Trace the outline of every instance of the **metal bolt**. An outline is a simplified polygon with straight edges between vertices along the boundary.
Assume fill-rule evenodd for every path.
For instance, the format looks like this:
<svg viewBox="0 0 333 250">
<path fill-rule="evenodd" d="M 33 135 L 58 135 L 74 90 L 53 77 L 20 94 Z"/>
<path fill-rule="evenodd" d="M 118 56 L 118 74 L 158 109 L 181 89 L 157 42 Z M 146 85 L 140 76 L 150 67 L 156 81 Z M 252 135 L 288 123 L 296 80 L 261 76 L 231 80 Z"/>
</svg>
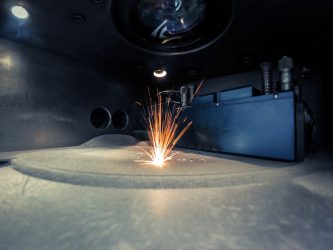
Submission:
<svg viewBox="0 0 333 250">
<path fill-rule="evenodd" d="M 273 68 L 271 63 L 269 62 L 264 62 L 260 64 L 261 77 L 262 85 L 262 93 L 265 94 L 271 94 L 273 91 Z"/>
<path fill-rule="evenodd" d="M 285 56 L 279 60 L 279 69 L 281 77 L 281 90 L 284 91 L 288 91 L 292 89 L 293 87 L 293 59 L 289 57 Z"/>
</svg>

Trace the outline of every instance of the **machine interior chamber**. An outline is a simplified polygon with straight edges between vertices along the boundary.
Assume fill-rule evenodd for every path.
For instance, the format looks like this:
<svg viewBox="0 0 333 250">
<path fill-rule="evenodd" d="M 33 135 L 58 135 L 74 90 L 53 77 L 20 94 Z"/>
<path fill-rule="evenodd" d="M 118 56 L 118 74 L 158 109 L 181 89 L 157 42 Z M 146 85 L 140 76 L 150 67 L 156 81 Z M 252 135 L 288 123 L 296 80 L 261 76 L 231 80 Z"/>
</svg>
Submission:
<svg viewBox="0 0 333 250">
<path fill-rule="evenodd" d="M 333 242 L 332 101 L 332 16 L 333 4 L 328 1 L 288 1 L 194 0 L 152 0 L 20 1 L 4 0 L 0 5 L 0 249 L 329 249 Z M 164 162 L 157 164 L 152 159 L 151 131 L 161 134 L 175 125 L 184 132 Z M 154 117 L 169 110 L 171 119 L 161 118 L 160 130 L 156 130 Z M 175 138 L 180 133 L 178 129 L 173 137 L 170 133 L 158 138 Z M 181 113 L 176 121 L 175 114 L 179 109 Z"/>
</svg>

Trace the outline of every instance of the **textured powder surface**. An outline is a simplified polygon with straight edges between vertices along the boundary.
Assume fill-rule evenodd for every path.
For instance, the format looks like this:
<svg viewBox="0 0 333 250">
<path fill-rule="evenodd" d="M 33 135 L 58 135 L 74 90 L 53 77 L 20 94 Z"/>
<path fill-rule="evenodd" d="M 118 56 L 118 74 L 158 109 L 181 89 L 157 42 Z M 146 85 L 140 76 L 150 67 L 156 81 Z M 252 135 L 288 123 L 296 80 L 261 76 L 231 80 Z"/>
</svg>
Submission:
<svg viewBox="0 0 333 250">
<path fill-rule="evenodd" d="M 254 160 L 250 164 L 239 160 L 228 159 L 220 155 L 213 154 L 209 155 L 199 151 L 175 151 L 176 155 L 161 168 L 155 166 L 151 164 L 145 164 L 141 161 L 150 160 L 143 152 L 151 150 L 145 142 L 136 143 L 132 137 L 118 135 L 112 136 L 108 135 L 96 138 L 82 145 L 78 148 L 71 148 L 23 153 L 17 155 L 11 162 L 15 169 L 29 175 L 45 179 L 68 183 L 95 186 L 101 186 L 123 188 L 183 188 L 216 187 L 272 181 L 282 180 L 314 171 L 313 167 L 299 167 L 294 164 L 270 161 Z M 123 145 L 119 146 L 121 141 Z"/>
<path fill-rule="evenodd" d="M 62 183 L 34 177 L 14 170 L 9 164 L 0 168 L 0 249 L 58 249 L 62 250 L 77 249 L 231 249 L 330 249 L 333 244 L 333 192 L 331 184 L 333 181 L 332 156 L 319 155 L 302 163 L 293 166 L 289 164 L 238 157 L 227 159 L 223 156 L 219 160 L 229 160 L 244 170 L 236 173 L 225 169 L 225 176 L 246 175 L 267 171 L 267 177 L 246 183 L 235 177 L 236 181 L 228 185 L 216 187 L 166 188 L 161 189 L 157 187 L 149 188 L 96 187 L 85 185 Z M 62 152 L 69 150 L 76 150 L 88 152 L 89 157 L 97 153 L 90 148 L 72 148 L 68 149 L 50 150 Z M 16 160 L 31 154 L 16 154 Z M 281 170 L 279 177 L 270 179 L 269 175 L 278 175 Z M 97 152 L 106 150 L 104 145 Z M 40 156 L 51 151 L 46 149 Z"/>
</svg>

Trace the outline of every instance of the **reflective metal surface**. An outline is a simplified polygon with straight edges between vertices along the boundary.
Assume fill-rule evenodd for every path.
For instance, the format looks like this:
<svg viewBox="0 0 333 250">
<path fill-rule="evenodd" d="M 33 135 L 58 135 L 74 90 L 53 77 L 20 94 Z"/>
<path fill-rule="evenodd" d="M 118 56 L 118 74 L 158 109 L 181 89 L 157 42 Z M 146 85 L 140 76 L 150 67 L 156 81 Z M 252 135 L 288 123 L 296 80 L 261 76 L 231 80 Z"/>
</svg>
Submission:
<svg viewBox="0 0 333 250">
<path fill-rule="evenodd" d="M 150 36 L 161 40 L 161 44 L 169 42 L 175 39 L 180 39 L 198 25 L 203 20 L 205 12 L 206 4 L 205 0 L 166 0 L 158 1 L 142 0 L 138 2 L 138 12 L 139 18 L 144 24 L 151 31 Z"/>
<path fill-rule="evenodd" d="M 111 14 L 119 34 L 129 43 L 140 49 L 158 54 L 171 54 L 175 53 L 184 54 L 188 54 L 207 47 L 215 42 L 223 36 L 229 28 L 232 22 L 234 11 L 232 4 L 232 0 L 221 0 L 219 1 L 209 0 L 123 0 L 113 0 L 111 7 Z"/>
</svg>

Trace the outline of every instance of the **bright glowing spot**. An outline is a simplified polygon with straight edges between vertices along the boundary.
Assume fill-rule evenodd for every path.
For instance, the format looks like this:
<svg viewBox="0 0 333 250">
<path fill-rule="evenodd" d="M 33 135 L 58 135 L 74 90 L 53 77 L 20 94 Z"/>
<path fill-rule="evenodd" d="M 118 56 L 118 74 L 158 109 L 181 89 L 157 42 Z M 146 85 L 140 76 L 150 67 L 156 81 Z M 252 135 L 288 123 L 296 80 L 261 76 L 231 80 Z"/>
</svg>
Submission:
<svg viewBox="0 0 333 250">
<path fill-rule="evenodd" d="M 167 74 L 166 70 L 162 69 L 158 69 L 154 71 L 153 74 L 154 76 L 158 78 L 162 78 L 166 76 Z"/>
<path fill-rule="evenodd" d="M 153 164 L 159 167 L 162 167 L 165 160 L 164 159 L 163 155 L 160 150 L 161 149 L 155 149 L 157 150 L 153 153 L 155 153 L 153 158 L 152 161 Z"/>
<path fill-rule="evenodd" d="M 192 122 L 187 122 L 185 118 L 182 115 L 182 109 L 178 107 L 178 108 L 168 102 L 163 103 L 162 100 L 161 94 L 157 94 L 157 102 L 153 101 L 149 93 L 149 95 L 146 107 L 144 110 L 144 119 L 147 130 L 150 143 L 152 146 L 152 150 L 148 152 L 144 150 L 146 154 L 150 159 L 149 161 L 140 161 L 147 164 L 152 164 L 158 167 L 162 168 L 165 162 L 172 159 L 175 154 L 171 153 L 176 144 L 188 129 L 191 126 Z"/>
<path fill-rule="evenodd" d="M 0 66 L 8 70 L 12 67 L 13 63 L 12 58 L 9 56 L 8 55 L 1 57 L 0 55 Z"/>
<path fill-rule="evenodd" d="M 20 19 L 27 19 L 29 17 L 29 13 L 28 12 L 24 7 L 20 6 L 16 6 L 18 5 L 14 6 L 11 9 L 12 14 L 16 17 Z"/>
</svg>

